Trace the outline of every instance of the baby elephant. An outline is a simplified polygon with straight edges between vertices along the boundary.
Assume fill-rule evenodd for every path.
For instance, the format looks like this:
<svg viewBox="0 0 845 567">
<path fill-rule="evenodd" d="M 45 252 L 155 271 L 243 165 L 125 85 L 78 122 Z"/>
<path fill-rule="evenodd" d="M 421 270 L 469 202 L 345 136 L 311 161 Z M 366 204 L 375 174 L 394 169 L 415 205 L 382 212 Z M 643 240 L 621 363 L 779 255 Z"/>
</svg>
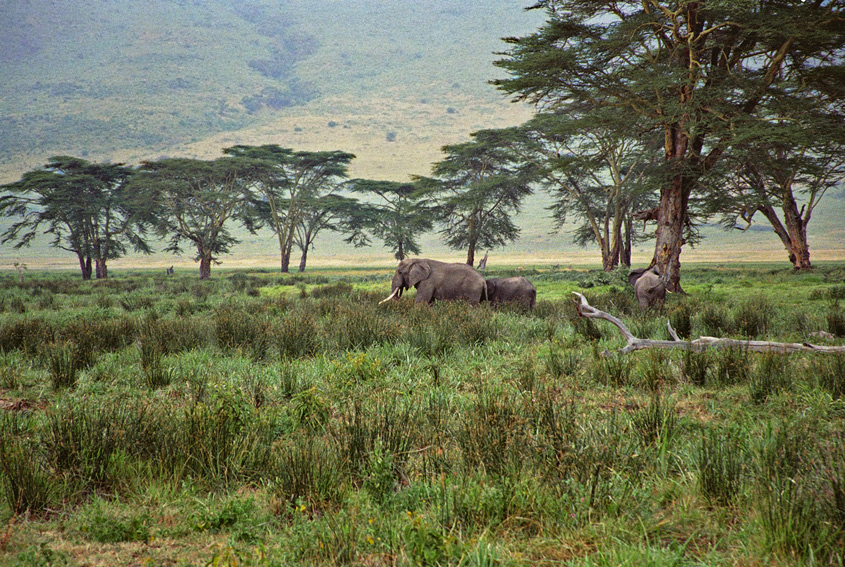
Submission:
<svg viewBox="0 0 845 567">
<path fill-rule="evenodd" d="M 644 310 L 649 308 L 656 304 L 663 304 L 666 297 L 666 288 L 661 278 L 656 266 L 649 268 L 642 268 L 631 271 L 628 276 L 629 283 L 634 286 L 635 295 L 638 301 L 640 308 Z"/>
<path fill-rule="evenodd" d="M 487 292 L 487 298 L 491 303 L 516 302 L 530 309 L 534 308 L 536 301 L 536 290 L 533 284 L 524 277 L 518 276 L 517 277 L 501 278 L 492 278 L 486 280 Z"/>
</svg>

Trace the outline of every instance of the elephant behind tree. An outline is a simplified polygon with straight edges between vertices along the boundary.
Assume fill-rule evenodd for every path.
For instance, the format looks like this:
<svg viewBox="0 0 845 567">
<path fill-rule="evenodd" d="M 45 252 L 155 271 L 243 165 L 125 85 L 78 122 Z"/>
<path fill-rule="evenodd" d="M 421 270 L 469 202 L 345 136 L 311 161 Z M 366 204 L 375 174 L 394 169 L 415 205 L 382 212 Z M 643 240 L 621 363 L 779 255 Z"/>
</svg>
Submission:
<svg viewBox="0 0 845 567">
<path fill-rule="evenodd" d="M 413 287 L 417 289 L 416 302 L 430 304 L 437 300 L 464 300 L 476 305 L 486 297 L 486 287 L 484 278 L 472 266 L 461 263 L 447 263 L 428 259 L 414 258 L 402 260 L 399 264 L 393 278 L 391 295 L 382 302 L 392 299 L 398 299 L 406 289 Z"/>
<path fill-rule="evenodd" d="M 533 309 L 536 302 L 536 289 L 530 281 L 523 277 L 517 276 L 518 277 L 500 278 L 492 278 L 486 280 L 487 292 L 487 297 L 491 304 L 509 302 L 513 302 L 523 305 L 529 309 Z"/>
<path fill-rule="evenodd" d="M 638 301 L 640 308 L 644 310 L 658 304 L 662 305 L 666 297 L 666 289 L 665 284 L 661 278 L 658 270 L 655 266 L 648 268 L 642 268 L 631 271 L 628 276 L 629 283 L 634 287 L 635 295 Z"/>
</svg>

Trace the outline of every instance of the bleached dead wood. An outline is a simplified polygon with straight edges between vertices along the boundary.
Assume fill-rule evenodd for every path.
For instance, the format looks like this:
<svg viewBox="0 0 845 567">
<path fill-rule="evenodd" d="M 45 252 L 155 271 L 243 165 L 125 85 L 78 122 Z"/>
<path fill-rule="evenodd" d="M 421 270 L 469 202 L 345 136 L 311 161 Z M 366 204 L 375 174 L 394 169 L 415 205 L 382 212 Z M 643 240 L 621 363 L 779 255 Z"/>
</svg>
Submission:
<svg viewBox="0 0 845 567">
<path fill-rule="evenodd" d="M 825 346 L 806 343 L 787 343 L 763 341 L 742 340 L 704 336 L 692 341 L 685 341 L 680 339 L 668 321 L 667 323 L 668 331 L 673 340 L 654 340 L 635 337 L 621 320 L 607 313 L 590 306 L 585 296 L 577 292 L 572 292 L 581 299 L 577 306 L 578 314 L 583 317 L 594 319 L 603 319 L 612 323 L 618 328 L 626 340 L 626 346 L 619 350 L 622 354 L 638 350 L 652 348 L 675 348 L 688 349 L 700 352 L 710 348 L 741 348 L 758 352 L 779 352 L 783 353 L 800 352 L 845 353 L 845 346 Z"/>
</svg>

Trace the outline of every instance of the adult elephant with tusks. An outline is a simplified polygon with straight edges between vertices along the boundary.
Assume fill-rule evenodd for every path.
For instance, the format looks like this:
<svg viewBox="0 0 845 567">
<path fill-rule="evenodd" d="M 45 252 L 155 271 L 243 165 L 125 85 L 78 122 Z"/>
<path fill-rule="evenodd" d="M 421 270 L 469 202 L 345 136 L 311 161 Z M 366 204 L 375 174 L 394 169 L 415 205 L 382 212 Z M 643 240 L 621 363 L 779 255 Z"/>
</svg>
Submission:
<svg viewBox="0 0 845 567">
<path fill-rule="evenodd" d="M 428 259 L 414 258 L 402 260 L 399 264 L 392 281 L 392 293 L 380 303 L 401 297 L 403 291 L 412 287 L 417 289 L 416 302 L 430 304 L 437 300 L 464 300 L 476 305 L 486 297 L 486 287 L 484 278 L 471 265 L 460 263 L 447 263 Z"/>
<path fill-rule="evenodd" d="M 536 301 L 536 289 L 530 281 L 520 275 L 516 277 L 500 278 L 492 278 L 486 280 L 487 292 L 487 297 L 491 304 L 510 302 L 522 305 L 530 309 L 534 308 Z"/>
</svg>

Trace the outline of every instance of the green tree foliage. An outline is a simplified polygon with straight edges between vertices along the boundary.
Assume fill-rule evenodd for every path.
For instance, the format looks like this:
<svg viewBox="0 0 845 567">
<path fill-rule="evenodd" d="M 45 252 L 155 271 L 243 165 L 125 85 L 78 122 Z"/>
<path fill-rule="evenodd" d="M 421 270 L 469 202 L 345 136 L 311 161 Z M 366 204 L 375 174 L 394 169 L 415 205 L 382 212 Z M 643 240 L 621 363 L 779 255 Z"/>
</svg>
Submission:
<svg viewBox="0 0 845 567">
<path fill-rule="evenodd" d="M 377 196 L 379 202 L 367 208 L 363 224 L 368 232 L 383 242 L 384 246 L 391 250 L 397 260 L 401 261 L 408 255 L 422 253 L 418 240 L 419 236 L 433 229 L 432 212 L 420 203 L 416 194 L 417 188 L 413 183 L 406 183 L 377 180 L 356 179 L 350 181 L 347 186 L 353 192 Z"/>
<path fill-rule="evenodd" d="M 252 160 L 228 157 L 208 161 L 184 158 L 171 158 L 144 162 L 139 173 L 133 179 L 133 187 L 156 207 L 157 229 L 160 235 L 169 238 L 167 250 L 176 253 L 181 252 L 181 244 L 187 240 L 195 246 L 197 253 L 195 259 L 200 262 L 200 279 L 209 279 L 212 262 L 217 263 L 220 255 L 227 253 L 238 240 L 228 231 L 227 222 L 238 221 L 254 234 L 256 227 L 256 200 L 251 189 L 255 170 Z"/>
<path fill-rule="evenodd" d="M 441 148 L 447 157 L 434 165 L 432 177 L 417 177 L 423 202 L 435 212 L 436 218 L 442 227 L 440 232 L 446 245 L 456 250 L 467 249 L 466 264 L 473 265 L 476 249 L 503 246 L 516 240 L 521 232 L 511 218 L 519 212 L 523 198 L 532 193 L 531 182 L 535 174 L 533 164 L 525 162 L 515 153 L 509 150 L 503 131 L 485 130 L 472 133 L 473 141 Z"/>
<path fill-rule="evenodd" d="M 573 240 L 579 244 L 596 243 L 601 251 L 603 268 L 608 272 L 621 263 L 630 266 L 631 247 L 635 229 L 632 216 L 635 210 L 653 205 L 653 187 L 643 181 L 648 168 L 659 156 L 656 144 L 647 144 L 648 138 L 637 134 L 635 126 L 623 131 L 618 125 L 624 118 L 617 112 L 598 109 L 586 114 L 580 114 L 572 108 L 564 111 L 537 114 L 534 118 L 515 130 L 526 136 L 528 143 L 513 146 L 515 151 L 525 151 L 525 158 L 537 165 L 538 183 L 550 192 L 555 201 L 548 208 L 552 214 L 556 229 L 560 230 L 568 220 L 575 219 L 579 222 Z"/>
<path fill-rule="evenodd" d="M 842 2 L 819 0 L 781 2 L 659 0 L 644 2 L 629 0 L 541 0 L 532 8 L 546 10 L 547 21 L 535 34 L 507 40 L 511 46 L 505 58 L 497 62 L 511 76 L 494 82 L 505 92 L 547 109 L 578 104 L 586 110 L 610 106 L 640 118 L 643 128 L 662 134 L 663 154 L 654 259 L 671 290 L 680 290 L 680 258 L 691 195 L 702 191 L 701 181 L 727 153 L 749 140 L 747 134 L 756 124 L 770 119 L 773 102 L 785 108 L 824 109 L 842 128 L 842 101 L 845 94 L 845 28 L 842 24 L 845 8 Z"/>
<path fill-rule="evenodd" d="M 349 234 L 347 241 L 359 245 L 364 245 L 365 241 L 360 220 L 360 203 L 355 199 L 335 194 L 327 194 L 308 200 L 305 204 L 301 221 L 295 228 L 294 243 L 301 252 L 299 268 L 300 273 L 304 271 L 306 266 L 308 251 L 313 248 L 316 237 L 323 229 Z"/>
<path fill-rule="evenodd" d="M 252 146 L 239 145 L 224 149 L 224 153 L 234 157 L 247 158 L 251 161 L 253 186 L 262 196 L 267 206 L 268 224 L 277 235 L 281 257 L 281 272 L 288 272 L 293 247 L 298 233 L 314 213 L 313 207 L 319 202 L 320 197 L 336 194 L 347 175 L 348 164 L 355 156 L 349 153 L 338 151 L 322 151 L 318 152 L 296 151 L 274 145 Z M 302 242 L 307 250 L 311 243 L 305 238 Z"/>
<path fill-rule="evenodd" d="M 0 215 L 19 218 L 2 234 L 2 243 L 16 241 L 15 248 L 28 246 L 44 226 L 44 233 L 53 235 L 52 246 L 77 254 L 84 281 L 92 277 L 92 258 L 97 278 L 107 278 L 107 260 L 122 257 L 131 245 L 135 251 L 150 253 L 144 234 L 150 221 L 148 205 L 132 191 L 127 189 L 127 183 L 133 173 L 132 169 L 121 164 L 99 164 L 68 156 L 51 157 L 44 167 L 25 173 L 22 180 L 0 187 L 6 194 L 0 197 Z"/>
<path fill-rule="evenodd" d="M 757 135 L 744 146 L 736 148 L 720 168 L 716 168 L 714 178 L 708 186 L 724 188 L 707 200 L 711 210 L 722 214 L 722 223 L 727 229 L 740 228 L 736 223 L 740 220 L 746 224 L 743 230 L 750 227 L 756 214 L 762 214 L 783 244 L 795 270 L 812 269 L 807 228 L 816 207 L 829 189 L 841 183 L 845 177 L 845 130 L 827 115 L 815 115 L 812 111 L 797 114 L 776 116 L 770 121 L 756 125 Z"/>
</svg>

